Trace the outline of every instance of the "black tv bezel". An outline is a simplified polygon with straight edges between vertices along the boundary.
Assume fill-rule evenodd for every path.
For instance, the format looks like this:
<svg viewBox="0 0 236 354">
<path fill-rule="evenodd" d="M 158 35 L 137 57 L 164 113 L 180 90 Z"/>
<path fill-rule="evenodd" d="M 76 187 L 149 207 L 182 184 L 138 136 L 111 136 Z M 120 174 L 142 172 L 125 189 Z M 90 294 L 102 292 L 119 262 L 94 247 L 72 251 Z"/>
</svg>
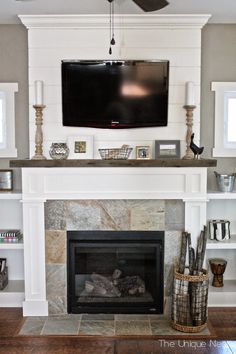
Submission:
<svg viewBox="0 0 236 354">
<path fill-rule="evenodd" d="M 110 60 L 106 59 L 96 60 L 72 60 L 66 59 L 61 61 L 61 76 L 62 98 L 62 123 L 64 127 L 86 128 L 107 129 L 130 129 L 141 128 L 160 127 L 164 127 L 168 126 L 168 116 L 169 94 L 169 72 L 170 64 L 169 60 L 162 59 L 160 60 L 142 60 L 130 59 L 124 60 L 114 59 Z M 64 118 L 64 83 L 63 78 L 64 74 L 64 68 L 66 64 L 70 64 L 77 63 L 88 65 L 88 64 L 92 64 L 96 65 L 98 64 L 113 63 L 119 63 L 132 64 L 133 62 L 138 63 L 166 63 L 167 75 L 166 85 L 167 93 L 167 108 L 166 121 L 162 124 L 152 124 L 154 123 L 149 124 L 145 123 L 136 125 L 124 126 L 121 124 L 116 124 L 109 126 L 102 126 L 98 124 L 93 125 L 87 124 L 89 125 L 83 124 L 79 125 L 69 124 L 68 121 L 65 125 Z"/>
</svg>

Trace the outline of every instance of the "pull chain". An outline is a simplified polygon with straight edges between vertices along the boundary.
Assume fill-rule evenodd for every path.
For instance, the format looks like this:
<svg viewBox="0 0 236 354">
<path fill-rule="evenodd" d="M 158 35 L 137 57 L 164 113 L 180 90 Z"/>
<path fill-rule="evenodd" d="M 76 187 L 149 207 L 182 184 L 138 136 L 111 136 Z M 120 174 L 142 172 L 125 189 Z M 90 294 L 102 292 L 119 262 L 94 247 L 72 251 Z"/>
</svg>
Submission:
<svg viewBox="0 0 236 354">
<path fill-rule="evenodd" d="M 116 41 L 115 43 L 114 32 L 114 0 L 108 0 L 110 3 L 110 28 L 109 26 L 110 34 L 110 42 L 109 53 L 111 56 L 112 52 L 112 47 L 110 46 L 115 45 Z"/>
</svg>

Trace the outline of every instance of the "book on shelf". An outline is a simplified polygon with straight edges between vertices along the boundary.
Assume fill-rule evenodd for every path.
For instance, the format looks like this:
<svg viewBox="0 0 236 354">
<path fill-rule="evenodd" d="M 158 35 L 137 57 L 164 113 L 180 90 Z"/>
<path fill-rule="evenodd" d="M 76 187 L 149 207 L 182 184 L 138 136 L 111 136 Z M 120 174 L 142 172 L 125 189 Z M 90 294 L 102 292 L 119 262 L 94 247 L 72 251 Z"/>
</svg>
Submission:
<svg viewBox="0 0 236 354">
<path fill-rule="evenodd" d="M 0 243 L 14 243 L 21 242 L 23 236 L 20 230 L 0 230 Z"/>
</svg>

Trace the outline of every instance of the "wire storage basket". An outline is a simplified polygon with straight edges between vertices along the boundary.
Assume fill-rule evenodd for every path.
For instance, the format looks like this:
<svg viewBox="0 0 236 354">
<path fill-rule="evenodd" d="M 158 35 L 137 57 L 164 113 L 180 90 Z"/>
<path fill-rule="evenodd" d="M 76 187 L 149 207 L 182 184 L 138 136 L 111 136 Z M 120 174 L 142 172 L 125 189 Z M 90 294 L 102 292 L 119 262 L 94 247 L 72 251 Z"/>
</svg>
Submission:
<svg viewBox="0 0 236 354">
<path fill-rule="evenodd" d="M 133 149 L 134 148 L 106 148 L 104 149 L 98 149 L 99 152 L 102 159 L 110 160 L 115 159 L 120 160 L 124 160 L 128 159 Z"/>
<path fill-rule="evenodd" d="M 208 299 L 208 293 L 209 279 L 207 270 L 203 269 L 201 275 L 191 275 L 178 273 L 175 269 L 174 278 L 173 294 L 172 303 L 172 327 L 177 330 L 182 332 L 191 333 L 196 333 L 202 331 L 207 325 L 207 317 L 208 313 L 207 309 Z"/>
</svg>

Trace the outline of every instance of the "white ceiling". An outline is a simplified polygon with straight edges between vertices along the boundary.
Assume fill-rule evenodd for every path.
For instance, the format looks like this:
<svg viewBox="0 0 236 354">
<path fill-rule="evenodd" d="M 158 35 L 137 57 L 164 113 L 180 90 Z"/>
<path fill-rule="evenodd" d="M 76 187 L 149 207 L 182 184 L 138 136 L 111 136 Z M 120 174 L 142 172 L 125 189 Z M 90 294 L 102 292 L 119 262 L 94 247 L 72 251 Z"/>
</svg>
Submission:
<svg viewBox="0 0 236 354">
<path fill-rule="evenodd" d="M 108 0 L 27 0 L 23 1 L 7 0 L 1 0 L 0 15 L 0 23 L 20 23 L 19 19 L 17 18 L 17 14 L 97 14 L 108 13 Z M 180 14 L 212 14 L 211 23 L 236 23 L 236 0 L 169 0 L 170 5 L 155 13 Z M 130 0 L 115 0 L 116 4 L 116 13 L 120 13 L 135 14 L 142 13 L 142 10 Z"/>
</svg>

